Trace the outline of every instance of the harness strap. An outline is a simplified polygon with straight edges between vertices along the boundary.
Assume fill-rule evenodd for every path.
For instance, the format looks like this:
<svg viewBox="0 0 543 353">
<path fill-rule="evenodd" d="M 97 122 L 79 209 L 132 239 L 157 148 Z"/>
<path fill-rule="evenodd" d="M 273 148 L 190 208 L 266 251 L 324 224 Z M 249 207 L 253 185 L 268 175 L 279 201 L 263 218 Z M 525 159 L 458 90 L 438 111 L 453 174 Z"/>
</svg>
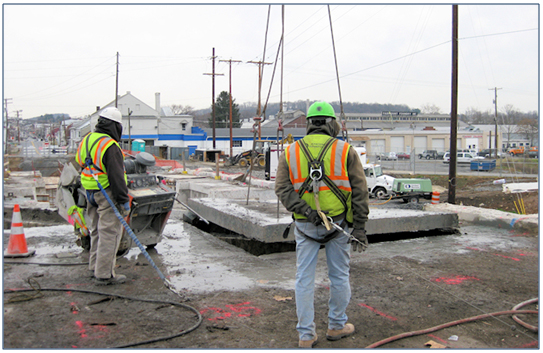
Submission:
<svg viewBox="0 0 543 353">
<path fill-rule="evenodd" d="M 335 141 L 335 138 L 330 138 L 325 144 L 321 150 L 317 158 L 315 159 L 310 152 L 306 144 L 302 139 L 298 141 L 302 151 L 309 162 L 311 167 L 317 167 L 317 168 L 321 167 L 322 161 L 324 157 L 328 150 Z M 312 181 L 310 174 L 304 182 L 298 191 L 300 197 L 308 190 L 311 185 Z"/>
<path fill-rule="evenodd" d="M 334 138 L 330 138 L 326 143 L 322 149 L 317 159 L 312 159 L 312 156 L 308 149 L 307 145 L 301 140 L 299 141 L 302 151 L 308 160 L 312 163 L 316 162 L 321 163 L 324 156 L 335 140 Z M 323 182 L 327 185 L 337 198 L 341 201 L 343 205 L 345 210 L 348 210 L 347 198 L 341 191 L 337 186 L 327 175 L 323 174 Z M 309 188 L 311 184 L 312 180 L 310 176 L 308 176 L 300 188 L 298 193 L 301 197 Z"/>
<path fill-rule="evenodd" d="M 97 170 L 103 173 L 103 169 L 102 171 L 94 162 L 89 152 L 95 145 L 103 139 L 107 137 L 106 136 L 102 136 L 93 142 L 89 150 L 89 147 L 88 142 L 91 134 L 88 134 L 85 141 L 86 150 L 86 154 L 85 163 L 82 168 L 84 168 L 88 167 L 90 171 L 90 165 L 94 166 Z"/>
</svg>

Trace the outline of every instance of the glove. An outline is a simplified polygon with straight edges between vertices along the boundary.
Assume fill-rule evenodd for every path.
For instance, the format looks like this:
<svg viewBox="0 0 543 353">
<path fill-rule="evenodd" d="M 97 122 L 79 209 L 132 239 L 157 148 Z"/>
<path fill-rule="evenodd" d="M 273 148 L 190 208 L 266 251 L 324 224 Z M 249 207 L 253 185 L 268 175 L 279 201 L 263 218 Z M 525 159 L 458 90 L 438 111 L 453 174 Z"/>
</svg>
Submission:
<svg viewBox="0 0 543 353">
<path fill-rule="evenodd" d="M 311 207 L 308 207 L 304 213 L 304 215 L 311 224 L 312 222 L 315 226 L 319 226 L 322 222 L 322 218 L 319 215 L 317 211 L 312 209 Z"/>
<path fill-rule="evenodd" d="M 360 244 L 359 242 L 352 240 L 351 241 L 350 240 L 353 251 L 357 251 L 360 252 L 365 251 L 368 246 L 368 242 L 366 234 L 366 231 L 363 229 L 354 229 L 351 235 L 355 238 L 361 242 Z"/>
<path fill-rule="evenodd" d="M 131 203 L 127 202 L 123 204 L 122 207 L 121 213 L 123 217 L 125 217 L 129 215 L 130 211 L 130 204 Z"/>
</svg>

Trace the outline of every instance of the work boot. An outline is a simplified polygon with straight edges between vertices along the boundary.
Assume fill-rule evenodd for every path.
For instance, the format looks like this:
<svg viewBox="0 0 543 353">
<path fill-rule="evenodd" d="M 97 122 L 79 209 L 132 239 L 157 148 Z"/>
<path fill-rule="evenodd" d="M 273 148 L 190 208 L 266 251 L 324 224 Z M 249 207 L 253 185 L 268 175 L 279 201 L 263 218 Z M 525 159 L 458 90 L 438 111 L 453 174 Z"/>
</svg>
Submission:
<svg viewBox="0 0 543 353">
<path fill-rule="evenodd" d="M 126 276 L 121 274 L 119 274 L 114 277 L 106 278 L 107 279 L 100 278 L 96 278 L 95 281 L 95 285 L 100 286 L 110 285 L 121 284 L 125 282 L 126 280 Z"/>
<path fill-rule="evenodd" d="M 328 329 L 327 332 L 326 338 L 331 341 L 335 341 L 340 339 L 351 335 L 355 332 L 355 328 L 353 324 L 347 323 L 346 323 L 344 327 L 340 330 L 336 330 Z"/>
<path fill-rule="evenodd" d="M 312 348 L 317 344 L 318 338 L 318 336 L 315 332 L 315 335 L 313 339 L 309 340 L 299 340 L 299 348 Z"/>
</svg>

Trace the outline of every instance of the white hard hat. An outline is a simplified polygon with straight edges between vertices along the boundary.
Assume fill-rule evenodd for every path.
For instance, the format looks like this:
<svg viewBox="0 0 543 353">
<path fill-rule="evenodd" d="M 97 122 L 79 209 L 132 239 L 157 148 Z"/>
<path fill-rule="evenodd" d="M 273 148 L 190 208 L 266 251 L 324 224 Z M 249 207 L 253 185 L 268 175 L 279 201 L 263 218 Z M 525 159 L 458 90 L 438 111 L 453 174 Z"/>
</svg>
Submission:
<svg viewBox="0 0 543 353">
<path fill-rule="evenodd" d="M 100 112 L 99 116 L 116 122 L 122 124 L 122 115 L 118 108 L 112 107 L 107 107 Z"/>
</svg>

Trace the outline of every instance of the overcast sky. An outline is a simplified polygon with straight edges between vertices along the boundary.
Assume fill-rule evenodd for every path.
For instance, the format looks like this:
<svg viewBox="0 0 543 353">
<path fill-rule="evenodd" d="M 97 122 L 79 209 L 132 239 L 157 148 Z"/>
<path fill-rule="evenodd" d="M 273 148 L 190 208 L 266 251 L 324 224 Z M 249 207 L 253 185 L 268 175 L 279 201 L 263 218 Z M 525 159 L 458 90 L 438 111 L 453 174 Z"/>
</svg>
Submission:
<svg viewBox="0 0 543 353">
<path fill-rule="evenodd" d="M 200 109 L 212 106 L 211 76 L 203 74 L 212 72 L 212 47 L 217 57 L 215 72 L 225 76 L 216 76 L 215 94 L 229 90 L 229 64 L 220 60 L 240 60 L 231 66 L 232 95 L 238 104 L 258 101 L 258 65 L 246 62 L 262 60 L 266 41 L 265 61 L 275 63 L 282 26 L 281 5 L 272 5 L 267 36 L 268 5 L 211 5 L 99 4 L 89 5 L 3 4 L 3 68 L 4 98 L 9 98 L 8 113 L 13 117 L 18 109 L 23 119 L 50 113 L 66 113 L 73 117 L 84 117 L 115 99 L 116 56 L 119 52 L 119 95 L 129 91 L 151 107 L 155 106 L 155 92 L 160 92 L 162 106 L 177 104 Z M 428 104 L 437 105 L 444 114 L 451 110 L 452 4 L 392 5 L 330 4 L 342 102 L 406 104 L 411 108 L 420 108 Z M 471 108 L 493 112 L 494 87 L 498 87 L 498 109 L 511 105 L 523 112 L 538 110 L 539 24 L 538 19 L 539 5 L 477 4 L 460 4 L 459 9 L 459 114 Z M 274 64 L 263 66 L 262 105 L 266 102 L 272 77 L 273 82 L 269 102 L 279 102 L 281 98 L 281 56 L 283 60 L 282 101 L 311 100 L 340 101 L 327 5 L 288 5 L 284 7 L 284 47 L 273 76 Z"/>
</svg>

